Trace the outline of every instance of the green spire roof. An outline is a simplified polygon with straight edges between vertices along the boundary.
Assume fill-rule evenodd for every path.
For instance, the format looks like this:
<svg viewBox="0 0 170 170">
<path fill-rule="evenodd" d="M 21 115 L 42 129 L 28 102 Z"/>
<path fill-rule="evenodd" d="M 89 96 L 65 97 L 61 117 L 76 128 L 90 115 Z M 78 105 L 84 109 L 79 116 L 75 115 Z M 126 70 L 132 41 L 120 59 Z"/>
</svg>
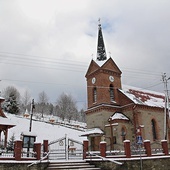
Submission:
<svg viewBox="0 0 170 170">
<path fill-rule="evenodd" d="M 107 59 L 106 52 L 105 48 L 104 43 L 102 32 L 101 23 L 100 25 L 100 20 L 99 18 L 99 23 L 98 27 L 99 29 L 98 34 L 98 38 L 97 53 L 97 59 L 98 61 L 102 61 Z"/>
</svg>

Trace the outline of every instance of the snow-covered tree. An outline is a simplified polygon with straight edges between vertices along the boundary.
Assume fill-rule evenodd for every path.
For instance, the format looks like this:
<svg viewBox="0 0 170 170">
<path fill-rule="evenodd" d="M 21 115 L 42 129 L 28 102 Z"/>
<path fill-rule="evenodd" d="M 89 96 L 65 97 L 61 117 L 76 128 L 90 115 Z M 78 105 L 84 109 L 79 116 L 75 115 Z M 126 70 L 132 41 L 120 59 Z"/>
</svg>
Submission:
<svg viewBox="0 0 170 170">
<path fill-rule="evenodd" d="M 20 94 L 18 90 L 14 87 L 13 86 L 9 86 L 3 90 L 2 94 L 5 99 L 5 101 L 3 105 L 3 107 L 5 111 L 13 114 L 18 114 L 20 110 L 19 108 L 20 98 Z"/>
<path fill-rule="evenodd" d="M 74 116 L 77 112 L 76 102 L 75 101 L 71 95 L 68 95 L 64 93 L 62 93 L 59 97 L 56 103 L 57 105 L 56 107 L 57 115 L 62 118 L 63 121 L 65 118 L 69 120 L 69 121 L 74 118 Z"/>
<path fill-rule="evenodd" d="M 14 149 L 14 145 L 15 137 L 14 133 L 10 138 L 7 144 L 7 151 L 13 151 Z"/>
<path fill-rule="evenodd" d="M 31 100 L 31 96 L 28 90 L 26 90 L 23 95 L 21 100 L 24 107 L 24 111 L 29 104 L 30 106 Z"/>
<path fill-rule="evenodd" d="M 48 98 L 47 94 L 43 91 L 40 93 L 39 94 L 39 100 L 38 98 L 40 112 L 42 113 L 42 117 L 44 117 L 44 114 L 46 109 L 46 105 L 48 102 Z"/>
<path fill-rule="evenodd" d="M 86 122 L 86 119 L 85 112 L 82 108 L 79 113 L 80 115 L 80 121 L 82 122 Z"/>
</svg>

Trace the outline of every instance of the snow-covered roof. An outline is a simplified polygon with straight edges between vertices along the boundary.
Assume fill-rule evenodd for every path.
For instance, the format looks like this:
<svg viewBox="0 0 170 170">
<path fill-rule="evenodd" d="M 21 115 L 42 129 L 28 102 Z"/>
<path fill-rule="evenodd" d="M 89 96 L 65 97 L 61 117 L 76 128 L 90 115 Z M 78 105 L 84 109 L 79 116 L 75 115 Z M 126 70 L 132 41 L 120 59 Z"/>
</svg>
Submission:
<svg viewBox="0 0 170 170">
<path fill-rule="evenodd" d="M 113 120 L 119 119 L 122 120 L 129 120 L 126 116 L 121 113 L 117 112 L 115 113 L 108 119 Z"/>
<path fill-rule="evenodd" d="M 106 61 L 107 60 L 102 61 L 104 60 L 100 61 L 96 60 L 95 62 L 101 67 Z"/>
<path fill-rule="evenodd" d="M 95 61 L 100 67 L 105 63 L 106 63 L 108 59 L 104 60 L 100 60 L 102 61 L 96 60 Z"/>
<path fill-rule="evenodd" d="M 99 128 L 91 128 L 93 129 L 88 129 L 84 132 L 83 132 L 81 136 L 88 136 L 93 135 L 91 136 L 96 135 L 101 135 L 105 133 Z"/>
<path fill-rule="evenodd" d="M 11 126 L 12 127 L 17 125 L 15 124 L 10 120 L 7 118 L 1 117 L 0 115 L 0 125 L 6 125 Z"/>
<path fill-rule="evenodd" d="M 21 133 L 21 135 L 26 136 L 32 136 L 36 137 L 38 135 L 34 132 L 31 132 L 25 131 Z"/>
<path fill-rule="evenodd" d="M 0 100 L 4 100 L 6 99 L 0 96 Z"/>
<path fill-rule="evenodd" d="M 26 110 L 24 114 L 25 115 L 29 115 L 29 113 L 27 109 Z"/>
<path fill-rule="evenodd" d="M 119 90 L 124 94 L 136 104 L 140 104 L 150 106 L 157 107 L 161 107 L 162 109 L 165 105 L 164 99 L 165 97 L 164 93 L 161 93 L 153 91 L 143 89 L 135 87 L 124 85 L 123 84 L 123 88 Z"/>
</svg>

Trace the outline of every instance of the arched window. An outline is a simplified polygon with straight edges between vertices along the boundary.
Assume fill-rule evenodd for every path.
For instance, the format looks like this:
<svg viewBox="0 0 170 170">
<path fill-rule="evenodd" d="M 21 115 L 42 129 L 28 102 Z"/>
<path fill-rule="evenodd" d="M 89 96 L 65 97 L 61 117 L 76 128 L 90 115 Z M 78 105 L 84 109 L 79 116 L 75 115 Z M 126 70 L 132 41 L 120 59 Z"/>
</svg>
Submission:
<svg viewBox="0 0 170 170">
<path fill-rule="evenodd" d="M 110 100 L 113 101 L 114 101 L 114 88 L 112 84 L 110 84 Z"/>
<path fill-rule="evenodd" d="M 122 142 L 125 140 L 126 140 L 126 131 L 124 127 L 123 126 L 121 130 Z"/>
<path fill-rule="evenodd" d="M 157 140 L 157 136 L 156 127 L 156 122 L 153 118 L 151 121 L 152 130 L 153 140 Z"/>
<path fill-rule="evenodd" d="M 94 87 L 93 92 L 93 103 L 96 103 L 97 101 L 97 91 L 96 87 Z"/>
</svg>

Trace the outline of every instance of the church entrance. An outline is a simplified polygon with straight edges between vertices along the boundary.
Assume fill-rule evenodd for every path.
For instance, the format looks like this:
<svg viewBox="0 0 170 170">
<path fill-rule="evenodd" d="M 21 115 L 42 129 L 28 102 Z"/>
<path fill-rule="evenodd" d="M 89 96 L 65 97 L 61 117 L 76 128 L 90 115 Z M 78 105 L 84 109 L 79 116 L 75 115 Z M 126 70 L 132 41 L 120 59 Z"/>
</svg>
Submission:
<svg viewBox="0 0 170 170">
<path fill-rule="evenodd" d="M 99 151 L 100 148 L 99 148 L 101 140 L 101 136 L 93 136 L 95 137 L 91 137 L 91 149 L 90 147 L 91 151 Z"/>
</svg>

